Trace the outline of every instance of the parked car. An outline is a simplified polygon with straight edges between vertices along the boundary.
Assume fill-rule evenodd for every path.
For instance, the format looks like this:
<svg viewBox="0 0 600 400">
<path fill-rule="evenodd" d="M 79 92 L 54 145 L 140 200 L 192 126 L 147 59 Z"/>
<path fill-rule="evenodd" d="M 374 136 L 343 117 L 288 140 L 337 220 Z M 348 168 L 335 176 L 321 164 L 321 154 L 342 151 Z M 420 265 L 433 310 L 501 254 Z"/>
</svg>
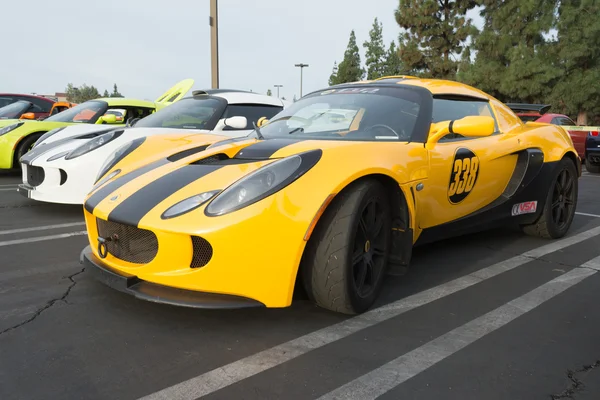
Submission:
<svg viewBox="0 0 600 400">
<path fill-rule="evenodd" d="M 586 140 L 590 132 L 585 130 L 569 129 L 578 125 L 570 118 L 567 115 L 554 113 L 548 113 L 552 105 L 542 104 L 506 103 L 508 106 L 520 117 L 523 122 L 530 122 L 548 123 L 565 127 L 569 134 L 573 142 L 573 144 L 581 160 L 585 160 L 586 148 Z"/>
<path fill-rule="evenodd" d="M 0 108 L 10 105 L 19 101 L 25 101 L 30 103 L 30 107 L 21 114 L 30 113 L 34 114 L 34 119 L 44 118 L 49 116 L 53 105 L 56 101 L 45 97 L 33 95 L 22 94 L 0 93 Z M 20 116 L 15 118 L 20 119 Z"/>
</svg>

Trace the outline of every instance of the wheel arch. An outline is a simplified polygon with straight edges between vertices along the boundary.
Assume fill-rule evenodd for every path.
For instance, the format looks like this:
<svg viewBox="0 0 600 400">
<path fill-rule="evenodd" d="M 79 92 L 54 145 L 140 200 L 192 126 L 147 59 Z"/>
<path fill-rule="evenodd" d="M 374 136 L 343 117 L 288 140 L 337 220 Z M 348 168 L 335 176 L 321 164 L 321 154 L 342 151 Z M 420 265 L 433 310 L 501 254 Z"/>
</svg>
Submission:
<svg viewBox="0 0 600 400">
<path fill-rule="evenodd" d="M 397 265 L 406 270 L 412 254 L 413 238 L 413 229 L 415 225 L 415 220 L 414 203 L 410 200 L 413 196 L 409 193 L 406 193 L 397 180 L 390 176 L 382 173 L 370 173 L 372 174 L 363 175 L 349 182 L 336 193 L 328 197 L 324 202 L 322 208 L 318 211 L 307 232 L 308 238 L 305 237 L 306 243 L 302 251 L 299 264 L 297 268 L 294 286 L 294 293 L 303 286 L 301 278 L 302 275 L 301 270 L 305 264 L 303 261 L 309 248 L 308 244 L 313 238 L 313 232 L 320 228 L 323 219 L 323 215 L 329 210 L 334 202 L 339 199 L 340 195 L 351 189 L 357 183 L 366 180 L 373 180 L 379 182 L 386 190 L 392 211 L 392 244 L 389 264 Z"/>
<path fill-rule="evenodd" d="M 42 130 L 40 131 L 31 132 L 27 134 L 20 137 L 15 143 L 12 150 L 12 163 L 13 163 L 12 167 L 14 168 L 19 164 L 19 160 L 17 159 L 16 158 L 19 150 L 22 143 L 25 139 L 30 137 L 33 135 L 40 135 L 40 136 L 49 131 L 45 130 Z"/>
<path fill-rule="evenodd" d="M 582 171 L 582 165 L 581 160 L 577 154 L 572 151 L 568 150 L 563 156 L 562 159 L 570 159 L 574 164 L 576 168 L 578 175 L 578 177 L 581 177 Z"/>
</svg>

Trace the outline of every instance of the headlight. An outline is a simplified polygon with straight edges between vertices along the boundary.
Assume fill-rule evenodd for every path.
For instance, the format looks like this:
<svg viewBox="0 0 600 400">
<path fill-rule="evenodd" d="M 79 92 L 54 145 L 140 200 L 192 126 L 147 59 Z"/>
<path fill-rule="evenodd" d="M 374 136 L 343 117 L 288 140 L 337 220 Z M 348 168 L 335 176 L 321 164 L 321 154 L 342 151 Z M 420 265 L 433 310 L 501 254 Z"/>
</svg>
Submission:
<svg viewBox="0 0 600 400">
<path fill-rule="evenodd" d="M 56 160 L 61 158 L 67 155 L 70 151 L 65 151 L 54 155 L 50 157 L 46 160 L 48 162 Z"/>
<path fill-rule="evenodd" d="M 66 126 L 62 127 L 56 128 L 45 133 L 35 142 L 32 148 L 34 148 L 38 145 L 42 143 L 43 141 L 47 139 L 51 136 L 66 128 Z"/>
<path fill-rule="evenodd" d="M 96 149 L 106 144 L 120 136 L 124 132 L 121 130 L 117 131 L 112 131 L 99 136 L 72 150 L 70 153 L 65 156 L 65 159 L 70 160 L 78 157 Z"/>
<path fill-rule="evenodd" d="M 230 186 L 213 199 L 204 212 L 208 216 L 217 216 L 229 213 L 240 209 L 259 201 L 280 190 L 293 182 L 313 167 L 319 160 L 322 154 L 322 150 L 314 150 L 307 152 L 280 159 L 257 170 L 236 182 Z"/>
<path fill-rule="evenodd" d="M 117 149 L 112 155 L 107 158 L 100 169 L 98 174 L 96 178 L 96 182 L 111 169 L 126 156 L 132 152 L 136 149 L 145 141 L 145 137 L 141 137 L 125 144 Z"/>
<path fill-rule="evenodd" d="M 0 128 L 0 136 L 1 136 L 19 127 L 25 123 L 23 122 L 20 122 Z"/>
<path fill-rule="evenodd" d="M 193 210 L 199 207 L 205 203 L 217 194 L 220 190 L 215 190 L 199 194 L 186 199 L 179 202 L 167 209 L 161 216 L 162 219 L 167 219 L 175 217 L 184 214 Z"/>
</svg>

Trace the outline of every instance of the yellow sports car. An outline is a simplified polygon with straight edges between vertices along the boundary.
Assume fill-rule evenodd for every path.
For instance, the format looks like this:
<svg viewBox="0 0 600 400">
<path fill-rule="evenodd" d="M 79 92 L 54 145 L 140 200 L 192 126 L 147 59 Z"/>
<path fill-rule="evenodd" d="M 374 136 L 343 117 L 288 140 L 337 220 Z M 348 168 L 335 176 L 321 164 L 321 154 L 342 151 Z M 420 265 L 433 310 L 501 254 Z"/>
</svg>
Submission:
<svg viewBox="0 0 600 400">
<path fill-rule="evenodd" d="M 121 148 L 108 160 L 84 206 L 90 245 L 81 253 L 81 261 L 108 285 L 145 300 L 194 307 L 289 307 L 294 290 L 302 284 L 311 299 L 324 308 L 350 314 L 364 312 L 375 303 L 386 274 L 403 274 L 410 261 L 413 245 L 506 223 L 520 225 L 526 233 L 547 238 L 560 238 L 568 231 L 574 216 L 581 165 L 567 132 L 559 126 L 523 122 L 505 105 L 481 91 L 457 82 L 401 76 L 334 86 L 308 94 L 245 137 L 225 140 L 213 135 L 164 135 L 139 139 Z"/>
</svg>

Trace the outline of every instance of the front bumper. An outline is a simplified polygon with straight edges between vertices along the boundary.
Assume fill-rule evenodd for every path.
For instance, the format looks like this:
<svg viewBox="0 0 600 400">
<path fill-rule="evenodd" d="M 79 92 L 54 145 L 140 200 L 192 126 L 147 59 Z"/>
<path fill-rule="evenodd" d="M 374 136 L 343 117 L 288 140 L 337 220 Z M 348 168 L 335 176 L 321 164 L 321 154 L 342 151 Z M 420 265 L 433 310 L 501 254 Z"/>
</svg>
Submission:
<svg viewBox="0 0 600 400">
<path fill-rule="evenodd" d="M 232 309 L 258 307 L 265 307 L 262 303 L 255 300 L 237 296 L 186 290 L 162 285 L 142 280 L 135 276 L 119 273 L 111 269 L 92 253 L 92 249 L 88 246 L 81 252 L 80 261 L 94 276 L 97 280 L 114 289 L 127 294 L 132 295 L 139 299 L 153 302 L 193 308 L 214 309 Z"/>
<path fill-rule="evenodd" d="M 32 165 L 21 163 L 22 175 L 23 184 L 19 185 L 19 192 L 24 196 L 34 200 L 53 203 L 81 205 L 93 183 L 93 173 L 86 176 L 86 168 L 79 171 L 63 169 L 37 165 Z"/>
</svg>

